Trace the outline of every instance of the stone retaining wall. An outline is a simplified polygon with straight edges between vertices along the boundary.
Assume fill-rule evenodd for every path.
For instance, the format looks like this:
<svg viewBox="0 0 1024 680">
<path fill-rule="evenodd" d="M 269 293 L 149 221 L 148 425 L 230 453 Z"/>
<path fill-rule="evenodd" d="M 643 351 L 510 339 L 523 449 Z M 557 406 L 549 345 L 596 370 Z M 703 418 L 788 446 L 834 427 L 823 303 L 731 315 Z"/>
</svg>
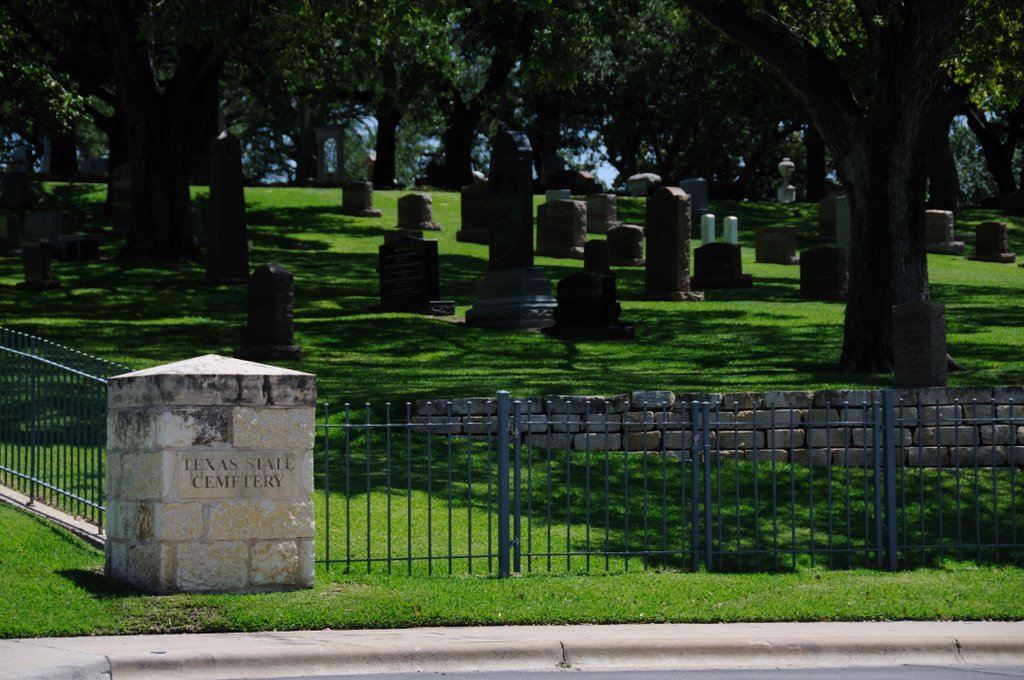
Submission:
<svg viewBox="0 0 1024 680">
<path fill-rule="evenodd" d="M 721 394 L 679 394 L 668 391 L 643 391 L 609 397 L 597 396 L 555 395 L 529 399 L 514 397 L 519 403 L 521 441 L 538 448 L 585 450 L 623 450 L 688 455 L 693 446 L 694 403 L 708 402 L 708 433 L 710 446 L 726 455 L 818 465 L 861 465 L 872 462 L 876 415 L 879 429 L 884 421 L 881 390 L 828 390 L 815 392 L 784 392 Z M 934 388 L 894 390 L 893 427 L 898 466 L 978 466 L 1024 465 L 1024 386 L 987 388 Z M 497 403 L 494 397 L 416 401 L 412 431 L 484 437 L 493 432 Z"/>
</svg>

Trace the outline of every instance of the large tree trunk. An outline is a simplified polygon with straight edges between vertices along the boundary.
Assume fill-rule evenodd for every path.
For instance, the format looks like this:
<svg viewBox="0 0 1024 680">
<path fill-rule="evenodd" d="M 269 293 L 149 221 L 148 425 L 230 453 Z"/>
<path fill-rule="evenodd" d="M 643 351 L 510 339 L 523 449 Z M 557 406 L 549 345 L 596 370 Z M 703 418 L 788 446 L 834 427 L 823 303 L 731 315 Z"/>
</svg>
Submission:
<svg viewBox="0 0 1024 680">
<path fill-rule="evenodd" d="M 377 131 L 375 150 L 376 156 L 374 164 L 372 181 L 375 189 L 389 189 L 395 187 L 396 161 L 397 130 L 403 114 L 394 107 L 385 103 L 376 111 Z"/>
<path fill-rule="evenodd" d="M 482 113 L 481 107 L 473 104 L 467 104 L 459 97 L 455 97 L 452 106 L 452 112 L 448 119 L 448 124 L 443 135 L 444 151 L 444 165 L 440 188 L 457 189 L 472 182 L 472 148 L 475 135 Z"/>
</svg>

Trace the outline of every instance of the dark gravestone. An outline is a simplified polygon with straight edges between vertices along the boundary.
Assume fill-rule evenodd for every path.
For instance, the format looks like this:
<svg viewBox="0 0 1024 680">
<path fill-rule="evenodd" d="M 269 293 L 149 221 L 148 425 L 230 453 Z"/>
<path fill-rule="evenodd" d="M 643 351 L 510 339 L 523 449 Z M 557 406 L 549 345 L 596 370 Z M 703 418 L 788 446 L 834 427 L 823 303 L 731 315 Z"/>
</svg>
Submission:
<svg viewBox="0 0 1024 680">
<path fill-rule="evenodd" d="M 585 271 L 575 273 L 559 282 L 557 288 L 557 307 L 554 313 L 555 325 L 542 331 L 549 336 L 575 340 L 626 340 L 634 338 L 635 333 L 633 325 L 619 321 L 621 307 L 616 300 L 616 279 L 614 273 L 610 271 L 608 247 L 606 241 L 591 241 L 586 244 Z"/>
<path fill-rule="evenodd" d="M 691 216 L 691 220 L 695 222 L 700 220 L 703 215 L 709 212 L 709 198 L 708 183 L 705 178 L 691 178 L 682 180 L 679 184 L 679 187 L 690 196 Z"/>
<path fill-rule="evenodd" d="M 755 261 L 759 263 L 767 263 L 791 265 L 796 265 L 800 261 L 796 254 L 796 226 L 780 226 L 760 228 L 755 235 Z"/>
<path fill-rule="evenodd" d="M 551 285 L 541 268 L 533 266 L 532 148 L 525 134 L 517 132 L 499 133 L 493 143 L 489 184 L 491 195 L 490 214 L 489 269 L 480 285 L 475 303 L 465 316 L 468 325 L 512 329 L 544 328 L 553 325 L 553 312 L 557 302 L 551 294 Z"/>
<path fill-rule="evenodd" d="M 16 288 L 20 290 L 45 290 L 59 288 L 60 284 L 52 274 L 52 256 L 49 243 L 45 240 L 27 242 L 22 249 L 25 279 L 23 283 L 16 284 Z"/>
<path fill-rule="evenodd" d="M 587 218 L 586 203 L 582 201 L 566 200 L 551 200 L 539 205 L 537 211 L 537 239 L 536 254 L 556 258 L 582 259 L 587 231 Z"/>
<path fill-rule="evenodd" d="M 421 314 L 446 315 L 454 314 L 454 302 L 440 300 L 438 241 L 414 238 L 403 238 L 388 241 L 378 248 L 378 260 L 381 306 L 382 310 L 388 312 L 405 312 Z"/>
<path fill-rule="evenodd" d="M 15 210 L 23 210 L 29 206 L 30 196 L 28 174 L 22 170 L 18 172 L 7 172 L 0 176 L 0 208 Z"/>
<path fill-rule="evenodd" d="M 247 326 L 242 330 L 242 345 L 235 353 L 236 357 L 253 360 L 300 359 L 301 348 L 294 343 L 294 330 L 293 307 L 294 301 L 293 276 L 289 271 L 277 264 L 265 264 L 256 268 L 248 281 L 247 300 Z"/>
<path fill-rule="evenodd" d="M 800 256 L 800 296 L 808 299 L 837 300 L 845 299 L 848 286 L 848 274 L 847 251 L 842 248 L 820 246 L 803 251 Z"/>
<path fill-rule="evenodd" d="M 929 303 L 898 304 L 892 308 L 894 376 L 895 386 L 900 388 L 941 387 L 946 386 L 948 365 L 946 342 L 946 325 L 944 305 Z"/>
<path fill-rule="evenodd" d="M 347 215 L 367 217 L 381 217 L 382 211 L 373 208 L 372 200 L 373 188 L 372 182 L 354 182 L 343 185 L 343 193 L 342 212 Z"/>
<path fill-rule="evenodd" d="M 993 222 L 989 221 L 977 226 L 975 243 L 976 251 L 974 259 L 984 261 L 1003 263 L 1014 263 L 1016 254 L 1008 251 L 1007 226 L 1004 222 Z"/>
<path fill-rule="evenodd" d="M 753 284 L 753 277 L 749 274 L 743 274 L 741 248 L 738 244 L 715 242 L 697 248 L 694 253 L 694 275 L 692 279 L 692 285 L 697 288 L 704 289 L 728 289 L 751 288 Z"/>
<path fill-rule="evenodd" d="M 432 206 L 432 198 L 426 194 L 408 194 L 399 198 L 397 202 L 398 216 L 398 229 L 421 230 L 440 231 L 440 225 L 433 221 Z"/>
<path fill-rule="evenodd" d="M 21 225 L 20 220 L 17 216 L 11 215 L 0 215 L 0 254 L 11 254 L 20 248 L 21 242 Z"/>
<path fill-rule="evenodd" d="M 26 241 L 47 241 L 54 256 L 59 255 L 63 233 L 63 216 L 60 211 L 51 210 L 32 213 L 24 221 L 24 237 Z"/>
<path fill-rule="evenodd" d="M 462 242 L 471 242 L 485 245 L 489 244 L 490 233 L 489 216 L 491 197 L 488 180 L 484 179 L 477 179 L 471 184 L 462 187 L 460 194 L 460 211 L 461 219 L 460 229 L 456 234 L 456 240 Z"/>
<path fill-rule="evenodd" d="M 620 223 L 608 230 L 606 239 L 609 248 L 611 264 L 617 266 L 641 266 L 645 265 L 644 250 L 644 229 L 640 226 Z"/>
<path fill-rule="evenodd" d="M 954 215 L 951 211 L 939 210 L 927 210 L 925 214 L 926 251 L 930 253 L 949 254 L 962 254 L 964 250 L 964 242 L 956 241 Z"/>
<path fill-rule="evenodd" d="M 232 283 L 247 283 L 249 276 L 248 243 L 245 212 L 244 193 L 240 144 L 237 138 L 225 131 L 212 141 L 209 199 L 208 203 L 209 217 L 205 283 L 212 285 Z"/>
<path fill-rule="evenodd" d="M 620 224 L 617 217 L 617 197 L 613 194 L 598 193 L 586 196 L 586 220 L 588 233 L 596 233 L 605 234 L 610 229 Z"/>
<path fill-rule="evenodd" d="M 660 187 L 647 200 L 646 221 L 647 252 L 645 278 L 645 295 L 648 300 L 702 300 L 704 294 L 690 290 L 690 232 L 691 218 L 690 199 L 682 188 L 675 187 Z"/>
<path fill-rule="evenodd" d="M 113 232 L 117 235 L 127 235 L 130 229 L 131 221 L 131 166 L 127 162 L 116 167 L 112 170 L 110 188 Z"/>
</svg>

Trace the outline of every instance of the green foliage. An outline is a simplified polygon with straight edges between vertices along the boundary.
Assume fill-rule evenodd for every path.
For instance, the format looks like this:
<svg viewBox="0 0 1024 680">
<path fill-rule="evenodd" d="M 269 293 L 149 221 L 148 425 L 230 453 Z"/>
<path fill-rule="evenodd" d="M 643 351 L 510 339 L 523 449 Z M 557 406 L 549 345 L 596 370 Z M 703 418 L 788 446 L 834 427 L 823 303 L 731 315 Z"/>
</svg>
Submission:
<svg viewBox="0 0 1024 680">
<path fill-rule="evenodd" d="M 955 158 L 960 188 L 960 201 L 962 206 L 979 206 L 984 199 L 998 195 L 997 187 L 988 169 L 974 133 L 965 125 L 955 120 L 951 127 L 950 138 L 951 150 Z"/>
</svg>

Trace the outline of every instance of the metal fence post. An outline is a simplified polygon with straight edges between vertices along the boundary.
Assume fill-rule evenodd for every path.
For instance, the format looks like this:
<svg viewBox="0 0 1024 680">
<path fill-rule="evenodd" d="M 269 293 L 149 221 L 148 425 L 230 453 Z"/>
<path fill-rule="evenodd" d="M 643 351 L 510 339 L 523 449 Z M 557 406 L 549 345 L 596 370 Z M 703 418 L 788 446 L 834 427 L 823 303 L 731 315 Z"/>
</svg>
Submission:
<svg viewBox="0 0 1024 680">
<path fill-rule="evenodd" d="M 512 568 L 516 574 L 521 572 L 521 556 L 522 552 L 521 529 L 522 486 L 520 426 L 522 414 L 522 404 L 518 399 L 514 402 L 513 455 L 513 502 L 512 506 L 513 522 L 512 548 L 513 552 Z"/>
<path fill-rule="evenodd" d="M 703 446 L 699 437 L 699 402 L 693 401 L 690 406 L 691 415 L 690 419 L 691 435 L 691 463 L 690 467 L 691 477 L 691 539 L 692 571 L 698 571 L 700 563 L 700 494 L 699 486 L 701 453 Z"/>
<path fill-rule="evenodd" d="M 895 423 L 894 392 L 890 389 L 884 389 L 882 393 L 882 404 L 884 431 L 884 460 L 885 502 L 885 525 L 886 531 L 885 566 L 887 570 L 893 571 L 898 568 L 897 545 L 896 473 L 895 446 Z"/>
<path fill-rule="evenodd" d="M 712 500 L 713 496 L 712 489 L 712 467 L 710 437 L 710 406 L 708 402 L 702 402 L 701 445 L 704 453 L 703 468 L 703 481 L 705 537 L 705 555 L 706 567 L 708 571 L 713 571 L 713 523 Z"/>
<path fill-rule="evenodd" d="M 497 438 L 498 476 L 498 574 L 499 578 L 507 578 L 510 574 L 510 528 L 509 447 L 510 442 L 509 427 L 510 400 L 508 391 L 497 391 Z"/>
</svg>

